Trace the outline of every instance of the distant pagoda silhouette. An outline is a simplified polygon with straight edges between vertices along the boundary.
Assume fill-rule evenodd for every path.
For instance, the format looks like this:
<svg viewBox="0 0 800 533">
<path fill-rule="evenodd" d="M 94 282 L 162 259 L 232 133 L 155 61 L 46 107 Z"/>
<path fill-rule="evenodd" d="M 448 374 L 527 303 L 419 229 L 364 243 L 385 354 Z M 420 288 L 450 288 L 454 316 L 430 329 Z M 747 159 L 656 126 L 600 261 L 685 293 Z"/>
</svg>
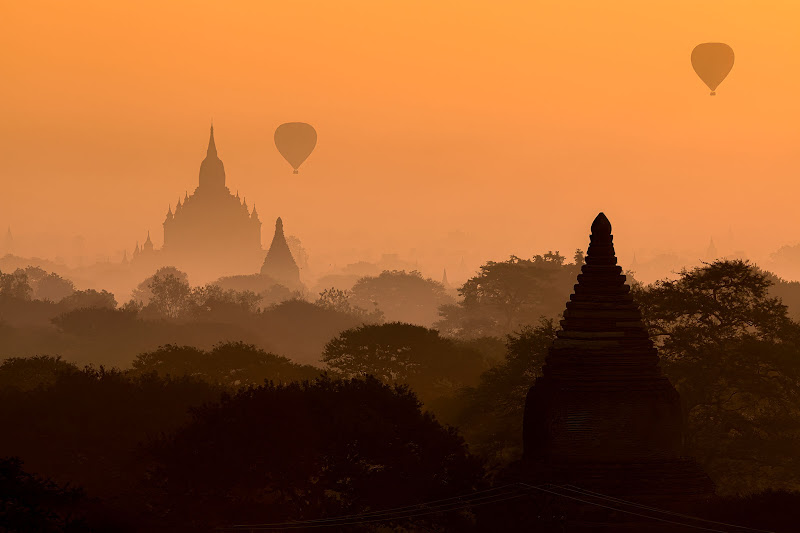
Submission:
<svg viewBox="0 0 800 533">
<path fill-rule="evenodd" d="M 615 256 L 610 222 L 602 212 L 593 222 L 591 240 L 585 262 L 564 313 L 561 325 L 540 376 L 528 393 L 523 424 L 524 456 L 522 466 L 527 479 L 558 484 L 568 484 L 636 501 L 684 507 L 713 496 L 713 484 L 693 459 L 682 457 L 683 419 L 679 394 L 661 371 L 657 352 L 641 319 L 641 314 Z"/>
<path fill-rule="evenodd" d="M 261 269 L 261 274 L 270 277 L 282 285 L 292 289 L 299 288 L 301 285 L 299 274 L 299 269 L 292 255 L 285 237 L 282 219 L 279 217 L 276 221 L 275 233 L 271 244 Z"/>
<path fill-rule="evenodd" d="M 9 226 L 4 239 L 3 246 L 1 251 L 3 255 L 6 254 L 12 254 L 14 251 L 14 241 L 11 230 L 10 226 Z"/>
</svg>

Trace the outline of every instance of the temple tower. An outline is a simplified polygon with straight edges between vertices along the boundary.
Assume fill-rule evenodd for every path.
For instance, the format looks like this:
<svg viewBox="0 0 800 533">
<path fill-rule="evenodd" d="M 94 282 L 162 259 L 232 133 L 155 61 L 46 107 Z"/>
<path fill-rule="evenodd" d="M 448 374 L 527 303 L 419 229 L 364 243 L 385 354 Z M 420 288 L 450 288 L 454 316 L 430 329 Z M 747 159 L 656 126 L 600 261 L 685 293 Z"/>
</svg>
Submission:
<svg viewBox="0 0 800 533">
<path fill-rule="evenodd" d="M 666 504 L 703 500 L 713 495 L 713 484 L 693 460 L 682 457 L 683 419 L 679 394 L 661 371 L 657 352 L 641 319 L 641 314 L 615 256 L 610 222 L 601 212 L 594 221 L 586 260 L 565 310 L 556 339 L 551 347 L 540 377 L 530 389 L 526 402 L 523 429 L 524 453 L 523 465 L 529 476 L 541 482 L 568 484 L 642 502 Z"/>
<path fill-rule="evenodd" d="M 251 214 L 245 202 L 232 194 L 226 185 L 226 175 L 223 163 L 219 157 L 215 140 L 215 132 L 212 124 L 206 154 L 200 166 L 198 185 L 190 196 L 186 190 L 183 198 L 179 196 L 174 211 L 169 206 L 163 224 L 163 247 L 159 250 L 155 250 L 154 259 L 163 264 L 191 271 L 196 278 L 209 280 L 224 275 L 251 273 L 259 268 L 264 258 L 261 242 L 261 222 L 255 209 Z M 152 243 L 149 238 L 140 253 L 151 252 Z"/>
<path fill-rule="evenodd" d="M 149 229 L 148 231 L 146 240 L 143 245 L 142 250 L 143 253 L 152 253 L 154 250 L 154 246 L 151 239 Z"/>
<path fill-rule="evenodd" d="M 202 161 L 199 176 L 199 188 L 203 191 L 222 191 L 225 187 L 225 172 L 223 163 L 218 156 L 214 136 L 214 129 L 212 124 L 210 130 L 210 135 L 206 158 Z"/>
<path fill-rule="evenodd" d="M 292 255 L 285 238 L 282 220 L 279 216 L 276 222 L 276 226 L 273 239 L 261 269 L 261 274 L 270 277 L 279 283 L 291 289 L 299 288 L 301 285 L 299 274 L 299 269 Z"/>
</svg>

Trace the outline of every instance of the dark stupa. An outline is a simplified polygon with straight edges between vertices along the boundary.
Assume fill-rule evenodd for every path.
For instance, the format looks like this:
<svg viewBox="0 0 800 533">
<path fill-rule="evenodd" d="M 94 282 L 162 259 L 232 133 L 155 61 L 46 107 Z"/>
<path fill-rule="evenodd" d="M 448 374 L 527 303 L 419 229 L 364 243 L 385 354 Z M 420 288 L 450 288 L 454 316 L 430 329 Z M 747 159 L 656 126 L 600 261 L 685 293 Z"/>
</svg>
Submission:
<svg viewBox="0 0 800 533">
<path fill-rule="evenodd" d="M 298 288 L 301 284 L 299 274 L 299 269 L 292 255 L 284 234 L 282 219 L 278 218 L 276 222 L 275 234 L 261 269 L 261 274 L 270 277 L 279 283 L 289 288 L 294 289 Z"/>
<path fill-rule="evenodd" d="M 641 314 L 615 256 L 610 222 L 602 212 L 593 221 L 591 240 L 584 266 L 565 310 L 560 330 L 549 352 L 542 373 L 528 393 L 524 418 L 524 467 L 527 479 L 558 484 L 569 484 L 622 498 L 675 508 L 701 502 L 713 495 L 713 483 L 693 460 L 682 457 L 683 416 L 678 392 L 661 372 L 657 352 L 641 320 Z"/>
</svg>

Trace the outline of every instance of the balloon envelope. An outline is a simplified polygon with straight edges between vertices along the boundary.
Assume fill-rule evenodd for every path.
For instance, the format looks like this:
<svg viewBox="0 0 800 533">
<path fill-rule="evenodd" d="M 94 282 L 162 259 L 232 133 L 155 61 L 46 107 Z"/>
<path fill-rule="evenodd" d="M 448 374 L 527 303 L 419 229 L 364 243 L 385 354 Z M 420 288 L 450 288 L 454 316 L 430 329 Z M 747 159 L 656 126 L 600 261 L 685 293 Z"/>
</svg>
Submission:
<svg viewBox="0 0 800 533">
<path fill-rule="evenodd" d="M 294 169 L 294 174 L 298 173 L 299 166 L 304 162 L 314 149 L 317 141 L 317 134 L 314 128 L 309 124 L 298 122 L 281 124 L 276 130 L 274 136 L 275 145 L 280 153 Z"/>
<path fill-rule="evenodd" d="M 734 53 L 731 47 L 723 43 L 704 43 L 696 46 L 692 52 L 691 57 L 692 65 L 696 73 L 701 79 L 711 90 L 711 96 L 715 95 L 715 91 L 721 82 L 725 79 L 732 68 L 734 63 Z"/>
</svg>

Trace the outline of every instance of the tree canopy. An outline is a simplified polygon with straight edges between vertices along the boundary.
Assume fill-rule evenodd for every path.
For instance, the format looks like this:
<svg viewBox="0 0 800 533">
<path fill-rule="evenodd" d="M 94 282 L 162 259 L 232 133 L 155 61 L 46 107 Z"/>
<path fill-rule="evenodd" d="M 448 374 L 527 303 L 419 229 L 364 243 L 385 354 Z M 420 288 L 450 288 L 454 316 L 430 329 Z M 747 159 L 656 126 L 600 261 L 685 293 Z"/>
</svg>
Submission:
<svg viewBox="0 0 800 533">
<path fill-rule="evenodd" d="M 481 482 L 482 469 L 453 429 L 442 427 L 430 414 L 422 413 L 418 399 L 405 387 L 393 387 L 369 378 L 338 381 L 327 379 L 279 386 L 264 385 L 194 410 L 192 423 L 157 444 L 152 452 L 156 462 L 152 477 L 154 504 L 168 522 L 183 531 L 198 527 L 320 518 L 384 509 L 452 496 L 475 490 Z M 460 519 L 453 516 L 434 517 L 434 521 Z"/>
<path fill-rule="evenodd" d="M 135 374 L 145 374 L 153 372 L 162 377 L 180 377 L 185 376 L 205 381 L 215 385 L 233 388 L 261 385 L 266 381 L 273 381 L 278 383 L 316 378 L 321 371 L 313 366 L 293 364 L 289 359 L 266 352 L 255 346 L 239 342 L 217 344 L 212 350 L 206 351 L 190 346 L 165 345 L 157 350 L 138 355 L 132 365 Z"/>
<path fill-rule="evenodd" d="M 359 279 L 349 292 L 352 305 L 365 310 L 372 310 L 376 307 L 381 311 L 387 321 L 399 321 L 426 326 L 430 326 L 438 319 L 438 310 L 440 306 L 454 303 L 442 284 L 429 278 L 425 278 L 417 271 L 386 270 L 377 276 L 366 276 Z"/>
<path fill-rule="evenodd" d="M 777 298 L 770 295 L 771 282 L 767 274 L 744 260 L 715 262 L 681 272 L 677 280 L 665 280 L 634 290 L 646 323 L 658 345 L 664 369 L 681 394 L 688 416 L 686 442 L 689 453 L 697 457 L 724 492 L 749 493 L 762 487 L 800 489 L 800 461 L 794 451 L 800 448 L 800 326 L 788 318 L 786 306 Z"/>
<path fill-rule="evenodd" d="M 583 254 L 578 250 L 575 255 L 575 263 L 565 264 L 566 258 L 557 252 L 551 252 L 528 259 L 524 259 L 514 256 L 503 262 L 490 261 L 480 267 L 479 273 L 470 279 L 458 290 L 462 300 L 456 305 L 445 305 L 440 309 L 441 319 L 435 326 L 445 334 L 459 336 L 481 336 L 492 335 L 502 337 L 528 325 L 537 324 L 542 317 L 553 318 L 561 314 L 583 263 Z"/>
<path fill-rule="evenodd" d="M 425 400 L 454 393 L 458 388 L 474 382 L 489 365 L 480 352 L 457 341 L 440 336 L 438 331 L 407 323 L 392 322 L 384 324 L 370 324 L 347 330 L 341 333 L 327 344 L 321 360 L 339 374 L 346 377 L 374 376 L 386 383 L 399 383 L 408 384 Z"/>
</svg>

